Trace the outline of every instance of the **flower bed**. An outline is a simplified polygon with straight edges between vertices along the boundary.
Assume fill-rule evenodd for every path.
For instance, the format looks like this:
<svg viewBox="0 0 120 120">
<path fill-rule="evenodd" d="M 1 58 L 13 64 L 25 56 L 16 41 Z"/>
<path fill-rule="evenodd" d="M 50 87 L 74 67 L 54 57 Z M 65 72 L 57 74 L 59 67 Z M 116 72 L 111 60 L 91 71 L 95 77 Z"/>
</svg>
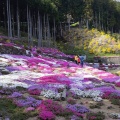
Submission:
<svg viewBox="0 0 120 120">
<path fill-rule="evenodd" d="M 56 59 L 52 57 L 47 57 L 40 55 L 37 57 L 31 57 L 15 55 L 1 55 L 0 59 L 3 66 L 0 70 L 6 69 L 11 72 L 7 75 L 0 75 L 0 85 L 4 88 L 17 88 L 15 87 L 20 86 L 28 89 L 27 90 L 26 92 L 27 96 L 24 96 L 24 93 L 17 91 L 9 91 L 9 92 L 5 89 L 1 89 L 0 91 L 0 95 L 8 96 L 8 99 L 12 99 L 14 103 L 15 104 L 20 107 L 25 107 L 26 111 L 32 110 L 30 111 L 38 110 L 39 112 L 38 114 L 39 118 L 44 119 L 49 119 L 54 120 L 58 115 L 66 117 L 67 116 L 71 117 L 75 117 L 76 115 L 76 119 L 79 117 L 84 117 L 83 113 L 84 115 L 85 113 L 91 111 L 83 105 L 77 104 L 77 102 L 73 100 L 75 99 L 88 98 L 96 102 L 102 101 L 105 99 L 112 99 L 110 98 L 119 99 L 120 97 L 120 90 L 116 89 L 114 85 L 115 85 L 120 88 L 120 80 L 119 82 L 120 77 L 117 76 L 110 73 L 87 66 L 86 65 L 82 68 L 78 65 L 72 62 L 69 62 L 65 60 Z M 66 101 L 67 100 L 69 104 L 65 107 L 62 106 L 58 103 L 62 101 Z M 49 50 L 55 54 L 55 53 L 60 52 L 49 49 L 45 50 L 47 51 L 42 50 L 48 54 Z M 69 97 L 73 98 L 69 101 L 68 99 Z M 44 99 L 53 99 L 51 100 L 43 100 Z M 59 102 L 55 102 L 56 100 L 59 101 Z M 111 84 L 113 85 L 107 85 L 109 84 L 107 83 Z M 42 99 L 42 100 L 39 100 L 39 98 Z"/>
</svg>

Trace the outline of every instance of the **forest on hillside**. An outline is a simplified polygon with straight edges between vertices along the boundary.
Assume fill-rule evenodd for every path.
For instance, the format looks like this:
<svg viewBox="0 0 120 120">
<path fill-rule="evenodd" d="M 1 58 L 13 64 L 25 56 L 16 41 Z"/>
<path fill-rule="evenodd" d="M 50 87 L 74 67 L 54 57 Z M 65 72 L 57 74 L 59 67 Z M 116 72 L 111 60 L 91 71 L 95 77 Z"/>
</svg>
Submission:
<svg viewBox="0 0 120 120">
<path fill-rule="evenodd" d="M 6 30 L 9 38 L 15 37 L 19 38 L 23 36 L 23 33 L 26 33 L 28 37 L 28 43 L 29 45 L 33 45 L 33 38 L 38 40 L 38 46 L 44 46 L 43 42 L 47 43 L 46 45 L 48 48 L 51 44 L 52 43 L 55 47 L 56 35 L 60 34 L 65 29 L 71 26 L 69 24 L 79 22 L 79 27 L 82 28 L 86 28 L 90 29 L 93 28 L 97 28 L 98 30 L 102 30 L 106 32 L 115 33 L 120 33 L 120 2 L 119 2 L 112 0 L 1 0 L 0 3 L 0 28 L 2 28 Z"/>
</svg>

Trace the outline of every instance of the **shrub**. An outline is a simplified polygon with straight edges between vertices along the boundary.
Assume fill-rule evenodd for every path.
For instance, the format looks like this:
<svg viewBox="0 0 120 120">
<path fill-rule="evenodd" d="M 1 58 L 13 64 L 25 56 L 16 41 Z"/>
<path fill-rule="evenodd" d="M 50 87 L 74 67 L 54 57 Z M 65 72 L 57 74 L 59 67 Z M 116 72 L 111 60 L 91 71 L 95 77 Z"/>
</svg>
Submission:
<svg viewBox="0 0 120 120">
<path fill-rule="evenodd" d="M 120 99 L 110 99 L 111 103 L 111 104 L 118 105 L 120 106 Z"/>
<path fill-rule="evenodd" d="M 68 103 L 74 105 L 72 104 L 76 104 L 76 100 L 75 100 L 72 98 L 68 98 L 67 101 Z"/>
<path fill-rule="evenodd" d="M 92 104 L 89 106 L 91 109 L 98 108 L 102 108 L 100 107 L 104 105 L 103 102 L 98 102 L 96 104 Z"/>
<path fill-rule="evenodd" d="M 99 112 L 95 113 L 92 112 L 88 113 L 87 114 L 87 119 L 90 120 L 104 120 L 105 118 L 105 116 L 103 112 Z"/>
<path fill-rule="evenodd" d="M 54 120 L 55 119 L 55 115 L 50 111 L 41 111 L 39 115 L 39 118 L 42 120 Z"/>
</svg>

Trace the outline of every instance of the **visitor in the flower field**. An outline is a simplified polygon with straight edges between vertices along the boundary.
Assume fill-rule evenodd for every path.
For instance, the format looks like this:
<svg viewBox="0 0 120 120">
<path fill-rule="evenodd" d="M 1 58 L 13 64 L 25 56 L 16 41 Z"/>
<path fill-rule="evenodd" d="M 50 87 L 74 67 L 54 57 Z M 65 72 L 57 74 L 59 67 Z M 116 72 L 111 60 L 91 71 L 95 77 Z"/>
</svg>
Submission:
<svg viewBox="0 0 120 120">
<path fill-rule="evenodd" d="M 86 55 L 82 56 L 84 57 L 84 61 L 86 61 Z"/>
<path fill-rule="evenodd" d="M 75 54 L 74 59 L 74 60 L 77 65 L 78 58 L 77 54 L 76 56 Z"/>
<path fill-rule="evenodd" d="M 81 55 L 79 56 L 80 60 L 81 67 L 83 67 L 84 63 L 84 56 Z"/>
<path fill-rule="evenodd" d="M 80 64 L 80 59 L 78 55 L 75 55 L 74 58 L 74 60 L 76 64 Z"/>
<path fill-rule="evenodd" d="M 79 57 L 78 55 L 77 63 L 78 65 L 82 62 L 81 61 Z"/>
</svg>

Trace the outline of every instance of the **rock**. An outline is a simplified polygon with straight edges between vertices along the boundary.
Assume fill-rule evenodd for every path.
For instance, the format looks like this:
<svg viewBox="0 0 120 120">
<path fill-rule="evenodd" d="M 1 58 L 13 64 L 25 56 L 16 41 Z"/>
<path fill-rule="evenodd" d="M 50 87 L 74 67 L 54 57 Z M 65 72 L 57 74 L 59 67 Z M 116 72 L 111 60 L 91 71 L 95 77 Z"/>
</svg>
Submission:
<svg viewBox="0 0 120 120">
<path fill-rule="evenodd" d="M 9 71 L 5 69 L 0 72 L 4 75 L 10 74 L 10 71 Z"/>
<path fill-rule="evenodd" d="M 0 67 L 5 67 L 9 64 L 3 62 L 1 64 L 0 62 Z"/>
<path fill-rule="evenodd" d="M 66 98 L 66 89 L 63 90 L 65 91 L 63 91 L 61 99 L 64 101 Z"/>
</svg>

